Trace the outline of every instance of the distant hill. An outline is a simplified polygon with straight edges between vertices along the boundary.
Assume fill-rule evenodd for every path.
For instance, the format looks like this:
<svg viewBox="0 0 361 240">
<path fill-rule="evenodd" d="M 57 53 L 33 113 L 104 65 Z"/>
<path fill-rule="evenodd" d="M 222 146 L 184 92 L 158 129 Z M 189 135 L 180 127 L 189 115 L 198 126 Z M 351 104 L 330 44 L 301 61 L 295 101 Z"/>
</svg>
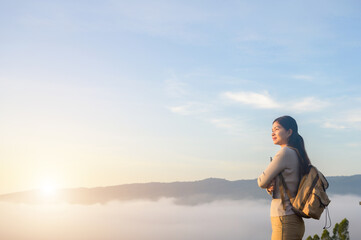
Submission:
<svg viewBox="0 0 361 240">
<path fill-rule="evenodd" d="M 327 193 L 333 194 L 344 195 L 350 194 L 354 195 L 361 196 L 361 176 L 359 173 L 358 175 L 348 176 L 339 176 L 327 177 L 327 179 L 330 185 L 329 189 L 327 189 Z"/>
<path fill-rule="evenodd" d="M 148 200 L 155 201 L 161 198 L 173 198 L 175 204 L 184 205 L 196 205 L 210 202 L 218 200 L 233 200 L 256 199 L 270 199 L 270 196 L 263 190 L 258 187 L 256 179 L 250 180 L 245 180 L 229 181 L 224 179 L 210 178 L 205 180 L 190 182 L 154 183 L 145 183 L 127 184 L 115 186 L 88 188 L 81 188 L 65 189 L 59 190 L 55 196 L 45 197 L 37 190 L 13 193 L 0 195 L 0 201 L 24 203 L 32 203 L 34 204 L 46 202 L 63 202 L 86 205 L 99 203 L 102 204 L 113 201 Z M 347 176 L 327 177 L 331 187 L 326 191 L 331 195 L 338 194 L 343 195 L 347 194 L 361 196 L 361 175 L 355 175 L 353 176 Z"/>
</svg>

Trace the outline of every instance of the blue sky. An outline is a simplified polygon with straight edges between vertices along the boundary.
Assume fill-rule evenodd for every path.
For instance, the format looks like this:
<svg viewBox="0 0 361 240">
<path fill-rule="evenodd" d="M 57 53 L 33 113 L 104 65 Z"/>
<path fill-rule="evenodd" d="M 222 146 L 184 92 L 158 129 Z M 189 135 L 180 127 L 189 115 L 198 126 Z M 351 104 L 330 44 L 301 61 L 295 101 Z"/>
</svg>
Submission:
<svg viewBox="0 0 361 240">
<path fill-rule="evenodd" d="M 312 162 L 327 175 L 348 175 L 360 173 L 361 137 L 361 85 L 360 81 L 361 47 L 361 3 L 355 1 L 193 1 L 2 1 L 0 13 L 0 125 L 1 193 L 36 187 L 47 182 L 61 186 L 88 186 L 111 185 L 133 182 L 197 180 L 209 177 L 218 177 L 232 180 L 256 178 L 268 164 L 268 159 L 280 149 L 272 144 L 270 135 L 272 121 L 280 115 L 292 115 L 297 121 Z"/>
</svg>

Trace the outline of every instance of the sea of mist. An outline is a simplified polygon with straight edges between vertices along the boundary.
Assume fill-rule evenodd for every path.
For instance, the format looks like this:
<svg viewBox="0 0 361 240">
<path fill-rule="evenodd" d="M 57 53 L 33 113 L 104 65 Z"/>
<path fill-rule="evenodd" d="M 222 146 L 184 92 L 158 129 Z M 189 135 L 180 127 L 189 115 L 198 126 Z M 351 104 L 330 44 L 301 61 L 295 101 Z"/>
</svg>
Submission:
<svg viewBox="0 0 361 240">
<path fill-rule="evenodd" d="M 271 233 L 271 227 L 269 217 L 269 210 L 270 202 L 263 200 L 255 201 L 243 200 L 239 201 L 229 200 L 218 201 L 192 206 L 174 204 L 173 199 L 163 199 L 157 201 L 139 200 L 121 202 L 116 201 L 105 204 L 81 205 L 63 203 L 59 204 L 48 204 L 0 203 L 0 239 L 23 240 L 114 240 L 118 239 L 137 240 L 145 239 L 150 240 L 187 240 L 192 239 L 203 240 L 231 240 L 248 239 L 259 240 L 270 239 Z M 332 222 L 331 233 L 334 224 L 346 217 L 350 222 L 349 228 L 351 239 L 361 239 L 361 206 L 359 205 L 360 197 L 356 196 L 331 196 L 332 203 L 329 207 Z M 319 221 L 315 220 L 305 220 L 306 228 L 305 239 L 308 235 L 321 234 L 325 221 L 325 213 Z"/>
</svg>

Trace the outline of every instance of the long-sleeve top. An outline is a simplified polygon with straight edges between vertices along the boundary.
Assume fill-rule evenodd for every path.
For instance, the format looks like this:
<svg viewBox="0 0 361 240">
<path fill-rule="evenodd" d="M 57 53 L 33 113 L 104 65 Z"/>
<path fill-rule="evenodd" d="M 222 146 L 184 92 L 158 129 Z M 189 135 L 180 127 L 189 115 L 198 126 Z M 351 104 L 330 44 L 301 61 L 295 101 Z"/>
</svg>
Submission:
<svg viewBox="0 0 361 240">
<path fill-rule="evenodd" d="M 286 146 L 281 149 L 274 157 L 262 174 L 258 178 L 258 183 L 259 187 L 263 188 L 267 188 L 272 182 L 275 178 L 275 184 L 273 194 L 273 198 L 271 203 L 270 216 L 281 216 L 294 214 L 291 208 L 290 201 L 285 191 L 285 202 L 286 210 L 284 210 L 279 189 L 279 185 L 281 184 L 279 177 L 277 177 L 281 171 L 291 195 L 293 198 L 297 193 L 298 187 L 300 179 L 300 169 L 298 157 L 296 151 Z"/>
</svg>

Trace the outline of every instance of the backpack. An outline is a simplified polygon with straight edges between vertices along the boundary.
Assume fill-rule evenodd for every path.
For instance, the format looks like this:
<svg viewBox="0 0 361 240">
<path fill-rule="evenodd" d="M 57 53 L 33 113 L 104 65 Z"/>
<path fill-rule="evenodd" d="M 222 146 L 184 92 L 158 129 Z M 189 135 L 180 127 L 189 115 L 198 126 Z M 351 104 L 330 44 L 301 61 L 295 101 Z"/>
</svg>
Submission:
<svg viewBox="0 0 361 240">
<path fill-rule="evenodd" d="M 285 209 L 284 190 L 285 190 L 290 200 L 293 211 L 298 215 L 305 218 L 310 218 L 319 219 L 324 210 L 329 204 L 331 202 L 325 190 L 329 187 L 329 183 L 321 172 L 317 170 L 317 168 L 310 164 L 309 173 L 303 176 L 299 184 L 298 190 L 296 196 L 292 198 L 288 188 L 284 179 L 281 172 L 279 175 L 282 184 L 279 187 L 283 206 Z M 299 159 L 301 157 L 297 149 L 292 148 L 297 152 Z"/>
</svg>

